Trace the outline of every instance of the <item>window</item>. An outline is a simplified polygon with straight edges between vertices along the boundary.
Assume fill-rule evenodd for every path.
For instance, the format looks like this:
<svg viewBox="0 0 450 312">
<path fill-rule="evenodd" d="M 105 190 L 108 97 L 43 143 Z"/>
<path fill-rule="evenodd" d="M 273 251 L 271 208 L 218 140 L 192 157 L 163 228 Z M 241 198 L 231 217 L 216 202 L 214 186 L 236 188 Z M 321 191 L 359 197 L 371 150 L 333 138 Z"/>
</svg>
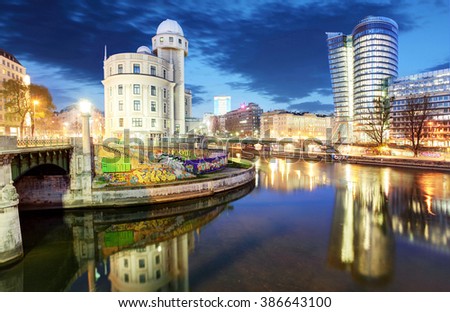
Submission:
<svg viewBox="0 0 450 312">
<path fill-rule="evenodd" d="M 118 109 L 119 111 L 123 111 L 123 102 L 121 99 L 118 103 Z"/>
<path fill-rule="evenodd" d="M 124 274 L 124 280 L 127 284 L 129 281 L 129 276 L 126 272 L 126 274 Z"/>
<path fill-rule="evenodd" d="M 169 37 L 169 42 L 172 43 L 174 42 L 174 38 L 173 37 Z"/>
<path fill-rule="evenodd" d="M 164 128 L 167 128 L 167 121 L 168 120 L 164 119 Z"/>
<path fill-rule="evenodd" d="M 182 44 L 182 40 L 180 39 L 178 39 L 178 43 L 181 45 Z"/>
<path fill-rule="evenodd" d="M 141 104 L 140 100 L 134 100 L 133 105 L 134 111 L 140 111 L 141 109 Z"/>
<path fill-rule="evenodd" d="M 127 268 L 128 268 L 128 259 L 124 259 L 124 267 Z"/>
<path fill-rule="evenodd" d="M 163 73 L 163 78 L 166 79 L 166 71 L 164 68 Z"/>
<path fill-rule="evenodd" d="M 163 111 L 166 115 L 167 111 L 167 103 L 164 103 L 163 106 Z"/>
<path fill-rule="evenodd" d="M 123 85 L 118 85 L 118 95 L 122 95 L 123 93 Z"/>
<path fill-rule="evenodd" d="M 145 259 L 140 259 L 138 260 L 139 268 L 145 268 Z"/>
<path fill-rule="evenodd" d="M 135 127 L 142 127 L 142 118 L 132 118 L 132 126 Z"/>
<path fill-rule="evenodd" d="M 156 87 L 155 86 L 151 86 L 151 94 L 152 96 L 156 96 Z"/>
<path fill-rule="evenodd" d="M 160 42 L 164 42 L 164 38 L 162 37 L 160 37 Z"/>
<path fill-rule="evenodd" d="M 151 66 L 150 69 L 150 75 L 155 76 L 156 76 L 156 67 L 155 66 Z"/>
<path fill-rule="evenodd" d="M 140 85 L 138 84 L 134 84 L 133 87 L 133 94 L 138 95 L 140 94 Z"/>
<path fill-rule="evenodd" d="M 155 262 L 156 264 L 160 264 L 160 255 L 157 255 L 155 258 Z"/>
<path fill-rule="evenodd" d="M 156 279 L 160 279 L 161 275 L 161 271 L 159 270 L 157 270 L 156 273 Z"/>
<path fill-rule="evenodd" d="M 151 101 L 151 112 L 156 112 L 156 102 L 155 101 Z"/>
<path fill-rule="evenodd" d="M 151 119 L 151 126 L 152 128 L 156 127 L 156 119 Z"/>
<path fill-rule="evenodd" d="M 137 74 L 140 73 L 140 65 L 138 64 L 133 64 L 133 73 Z"/>
<path fill-rule="evenodd" d="M 124 122 L 123 118 L 119 118 L 119 127 L 123 127 L 124 125 L 123 126 Z"/>
<path fill-rule="evenodd" d="M 143 284 L 144 283 L 146 282 L 146 278 L 145 274 L 140 274 L 139 277 L 139 283 Z"/>
<path fill-rule="evenodd" d="M 164 88 L 163 91 L 163 98 L 166 98 L 167 94 L 167 89 Z"/>
<path fill-rule="evenodd" d="M 118 67 L 118 74 L 122 74 L 123 72 L 123 64 L 119 64 Z"/>
</svg>

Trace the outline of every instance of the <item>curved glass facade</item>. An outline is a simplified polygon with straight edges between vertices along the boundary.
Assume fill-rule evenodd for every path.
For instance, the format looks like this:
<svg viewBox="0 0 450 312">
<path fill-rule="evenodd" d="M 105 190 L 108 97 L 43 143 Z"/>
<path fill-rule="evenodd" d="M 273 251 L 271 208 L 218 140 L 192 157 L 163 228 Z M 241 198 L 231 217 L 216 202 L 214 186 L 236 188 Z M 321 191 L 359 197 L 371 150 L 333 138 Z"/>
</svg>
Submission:
<svg viewBox="0 0 450 312">
<path fill-rule="evenodd" d="M 354 29 L 352 33 L 354 52 L 354 114 L 353 118 L 356 137 L 361 141 L 365 141 L 363 130 L 370 117 L 369 115 L 372 111 L 374 98 L 381 97 L 386 94 L 386 78 L 397 77 L 398 73 L 398 25 L 391 19 L 384 17 L 375 17 L 369 16 L 361 21 Z"/>
<path fill-rule="evenodd" d="M 334 99 L 336 121 L 333 136 L 334 140 L 354 142 L 367 140 L 363 131 L 368 119 L 369 113 L 373 106 L 374 98 L 382 96 L 386 91 L 385 85 L 386 78 L 397 77 L 398 71 L 398 25 L 391 18 L 370 16 L 360 21 L 354 29 L 351 35 L 345 35 L 341 33 L 327 33 L 328 39 L 329 63 Z"/>
</svg>

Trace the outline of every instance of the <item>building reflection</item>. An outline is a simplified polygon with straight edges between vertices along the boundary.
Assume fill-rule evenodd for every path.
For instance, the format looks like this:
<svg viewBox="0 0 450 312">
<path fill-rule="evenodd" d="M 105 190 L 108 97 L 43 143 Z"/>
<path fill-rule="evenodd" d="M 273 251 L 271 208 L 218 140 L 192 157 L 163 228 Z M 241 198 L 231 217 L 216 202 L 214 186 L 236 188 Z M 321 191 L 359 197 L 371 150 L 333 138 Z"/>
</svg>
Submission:
<svg viewBox="0 0 450 312">
<path fill-rule="evenodd" d="M 65 216 L 65 221 L 73 231 L 73 248 L 79 269 L 67 287 L 67 290 L 76 290 L 80 283 L 84 285 L 82 290 L 97 291 L 124 291 L 128 292 L 149 291 L 189 291 L 189 269 L 188 256 L 194 249 L 196 239 L 199 239 L 201 228 L 217 217 L 225 210 L 232 208 L 228 203 L 244 196 L 253 190 L 254 186 L 249 184 L 236 191 L 218 194 L 214 196 L 185 202 L 181 205 L 177 204 L 170 204 L 149 210 L 148 208 L 135 210 L 129 209 L 114 211 L 100 211 L 80 213 L 72 213 Z M 179 213 L 184 210 L 189 212 Z M 83 284 L 84 279 L 88 282 Z"/>
<path fill-rule="evenodd" d="M 366 175 L 363 171 L 359 175 L 353 172 L 351 165 L 345 165 L 345 178 L 336 188 L 335 204 L 329 251 L 329 262 L 333 267 L 350 271 L 356 280 L 369 283 L 385 283 L 392 278 L 394 258 L 394 239 L 387 200 L 388 190 L 385 179 L 388 172 L 380 170 L 378 174 Z"/>
<path fill-rule="evenodd" d="M 401 171 L 388 168 L 361 170 L 351 165 L 342 165 L 342 173 L 343 179 L 336 183 L 336 193 L 333 220 L 328 255 L 328 262 L 333 267 L 351 272 L 353 277 L 359 282 L 370 285 L 389 282 L 392 278 L 394 273 L 395 251 L 395 239 L 403 240 L 410 244 L 421 245 L 448 253 L 450 252 L 450 200 L 448 196 L 447 175 L 425 172 L 417 173 L 409 171 Z"/>
<path fill-rule="evenodd" d="M 188 264 L 188 257 L 189 251 L 193 250 L 195 240 L 193 231 L 168 240 L 163 242 L 150 245 L 143 247 L 119 252 L 109 256 L 110 266 L 109 280 L 111 281 L 111 291 L 124 291 L 128 292 L 145 291 L 189 291 Z"/>
<path fill-rule="evenodd" d="M 318 187 L 326 186 L 331 184 L 332 168 L 323 166 L 323 163 L 311 161 L 310 162 L 302 160 L 277 158 L 273 158 L 267 161 L 257 160 L 255 164 L 257 171 L 256 179 L 257 183 L 256 188 L 273 189 L 278 191 L 289 192 L 296 190 L 301 190 L 312 191 Z"/>
</svg>

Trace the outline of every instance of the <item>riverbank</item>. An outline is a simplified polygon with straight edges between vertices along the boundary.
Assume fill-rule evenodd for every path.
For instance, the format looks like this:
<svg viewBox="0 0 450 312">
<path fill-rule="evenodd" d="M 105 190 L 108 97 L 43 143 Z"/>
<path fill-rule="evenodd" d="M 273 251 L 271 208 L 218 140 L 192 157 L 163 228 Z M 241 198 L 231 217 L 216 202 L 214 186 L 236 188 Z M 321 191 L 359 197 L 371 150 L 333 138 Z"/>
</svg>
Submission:
<svg viewBox="0 0 450 312">
<path fill-rule="evenodd" d="M 404 158 L 388 156 L 344 156 L 340 155 L 341 162 L 347 162 L 353 164 L 357 164 L 379 166 L 385 166 L 394 167 L 415 169 L 419 169 L 443 171 L 450 172 L 450 162 L 442 160 L 436 160 L 420 158 Z"/>
<path fill-rule="evenodd" d="M 128 186 L 111 186 L 100 188 L 92 188 L 90 193 L 84 195 L 79 191 L 67 190 L 55 195 L 55 191 L 41 192 L 37 195 L 28 194 L 22 197 L 20 208 L 23 211 L 57 209 L 114 208 L 130 206 L 138 206 L 182 201 L 187 200 L 211 196 L 215 194 L 225 192 L 236 189 L 252 182 L 255 177 L 255 167 L 253 163 L 244 160 L 240 163 L 235 160 L 230 165 L 218 172 L 208 174 L 200 175 L 197 178 L 179 181 L 160 183 L 152 185 Z"/>
</svg>

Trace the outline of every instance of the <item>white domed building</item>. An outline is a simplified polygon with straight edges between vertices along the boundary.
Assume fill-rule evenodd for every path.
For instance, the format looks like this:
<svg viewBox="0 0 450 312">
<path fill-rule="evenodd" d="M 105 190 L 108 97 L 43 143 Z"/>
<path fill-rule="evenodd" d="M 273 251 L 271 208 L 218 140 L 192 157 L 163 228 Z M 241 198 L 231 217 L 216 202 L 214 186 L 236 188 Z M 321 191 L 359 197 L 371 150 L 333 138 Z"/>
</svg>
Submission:
<svg viewBox="0 0 450 312">
<path fill-rule="evenodd" d="M 188 53 L 188 41 L 184 36 L 183 30 L 176 21 L 167 19 L 158 26 L 156 34 L 152 39 L 152 49 L 146 46 L 139 47 L 135 53 L 119 53 L 107 57 L 105 51 L 104 70 L 104 78 L 102 82 L 104 86 L 105 124 L 105 138 L 115 137 L 121 139 L 125 129 L 129 129 L 131 138 L 138 138 L 144 140 L 149 138 L 158 139 L 176 134 L 186 134 L 186 117 L 191 117 L 192 105 L 192 94 L 184 88 L 184 59 Z"/>
</svg>

